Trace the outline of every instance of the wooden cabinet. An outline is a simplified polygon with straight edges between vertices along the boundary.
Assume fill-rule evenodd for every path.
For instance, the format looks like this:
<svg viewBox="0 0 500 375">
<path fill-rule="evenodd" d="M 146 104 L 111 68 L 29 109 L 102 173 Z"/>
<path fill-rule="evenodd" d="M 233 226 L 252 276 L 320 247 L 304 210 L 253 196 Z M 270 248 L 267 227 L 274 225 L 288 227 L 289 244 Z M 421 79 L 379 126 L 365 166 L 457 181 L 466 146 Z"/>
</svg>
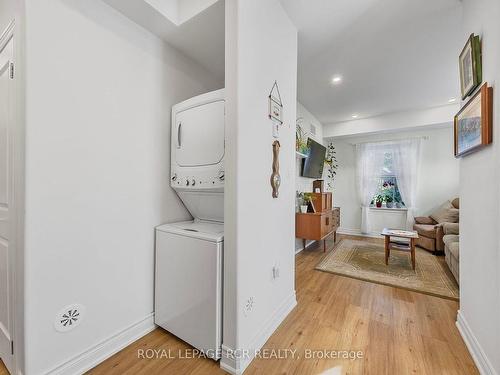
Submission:
<svg viewBox="0 0 500 375">
<path fill-rule="evenodd" d="M 323 240 L 324 242 L 324 251 L 326 251 L 326 246 L 325 239 L 330 235 L 334 234 L 334 242 L 336 239 L 336 232 L 340 224 L 340 208 L 337 207 L 320 212 L 310 213 L 296 213 L 296 238 L 303 238 L 304 248 L 306 240 Z"/>
</svg>

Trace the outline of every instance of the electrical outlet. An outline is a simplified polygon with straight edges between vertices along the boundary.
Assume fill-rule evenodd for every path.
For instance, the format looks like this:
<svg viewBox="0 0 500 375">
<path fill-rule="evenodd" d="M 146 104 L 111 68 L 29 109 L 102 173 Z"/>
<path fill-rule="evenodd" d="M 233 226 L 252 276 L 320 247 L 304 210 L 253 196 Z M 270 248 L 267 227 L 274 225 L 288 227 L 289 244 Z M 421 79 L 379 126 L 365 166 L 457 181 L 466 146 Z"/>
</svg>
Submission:
<svg viewBox="0 0 500 375">
<path fill-rule="evenodd" d="M 244 308 L 244 315 L 246 316 L 250 315 L 249 314 L 253 309 L 255 302 L 255 300 L 253 296 L 251 297 L 249 297 L 245 303 Z"/>
</svg>

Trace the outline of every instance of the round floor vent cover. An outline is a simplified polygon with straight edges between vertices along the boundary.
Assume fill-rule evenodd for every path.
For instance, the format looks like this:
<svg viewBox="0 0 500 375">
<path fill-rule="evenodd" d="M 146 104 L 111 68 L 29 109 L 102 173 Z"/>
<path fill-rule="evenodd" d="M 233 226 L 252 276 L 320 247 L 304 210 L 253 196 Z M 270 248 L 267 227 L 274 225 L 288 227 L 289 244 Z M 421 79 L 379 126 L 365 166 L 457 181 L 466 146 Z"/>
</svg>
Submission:
<svg viewBox="0 0 500 375">
<path fill-rule="evenodd" d="M 54 323 L 55 329 L 59 332 L 66 332 L 71 330 L 75 328 L 80 324 L 84 317 L 85 309 L 81 304 L 72 304 L 60 310 L 57 315 Z"/>
</svg>

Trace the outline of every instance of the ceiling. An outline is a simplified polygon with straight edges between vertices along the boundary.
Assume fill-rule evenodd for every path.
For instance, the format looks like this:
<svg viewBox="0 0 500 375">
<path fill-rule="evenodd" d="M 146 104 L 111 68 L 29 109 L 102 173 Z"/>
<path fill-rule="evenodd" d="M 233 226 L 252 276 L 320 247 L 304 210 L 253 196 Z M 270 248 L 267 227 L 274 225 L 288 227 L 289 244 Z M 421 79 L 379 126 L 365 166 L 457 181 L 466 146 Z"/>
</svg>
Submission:
<svg viewBox="0 0 500 375">
<path fill-rule="evenodd" d="M 354 113 L 361 118 L 405 110 L 425 108 L 448 104 L 450 97 L 459 97 L 458 55 L 464 43 L 460 29 L 461 13 L 461 1 L 454 0 L 280 0 L 283 6 L 299 30 L 298 91 L 298 100 L 324 124 L 351 120 Z M 336 85 L 332 84 L 332 77 L 338 74 L 342 76 L 342 82 Z"/>
</svg>

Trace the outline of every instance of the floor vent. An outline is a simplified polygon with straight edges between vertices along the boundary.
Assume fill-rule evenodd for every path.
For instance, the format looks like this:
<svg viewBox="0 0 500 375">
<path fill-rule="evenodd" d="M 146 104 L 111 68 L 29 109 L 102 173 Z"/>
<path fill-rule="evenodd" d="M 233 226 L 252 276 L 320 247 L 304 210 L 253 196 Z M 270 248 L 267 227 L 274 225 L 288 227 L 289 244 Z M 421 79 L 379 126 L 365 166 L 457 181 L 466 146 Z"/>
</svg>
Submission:
<svg viewBox="0 0 500 375">
<path fill-rule="evenodd" d="M 60 310 L 56 317 L 54 324 L 55 328 L 58 332 L 66 332 L 71 330 L 75 328 L 80 324 L 84 317 L 85 308 L 79 304 L 72 304 Z"/>
</svg>

